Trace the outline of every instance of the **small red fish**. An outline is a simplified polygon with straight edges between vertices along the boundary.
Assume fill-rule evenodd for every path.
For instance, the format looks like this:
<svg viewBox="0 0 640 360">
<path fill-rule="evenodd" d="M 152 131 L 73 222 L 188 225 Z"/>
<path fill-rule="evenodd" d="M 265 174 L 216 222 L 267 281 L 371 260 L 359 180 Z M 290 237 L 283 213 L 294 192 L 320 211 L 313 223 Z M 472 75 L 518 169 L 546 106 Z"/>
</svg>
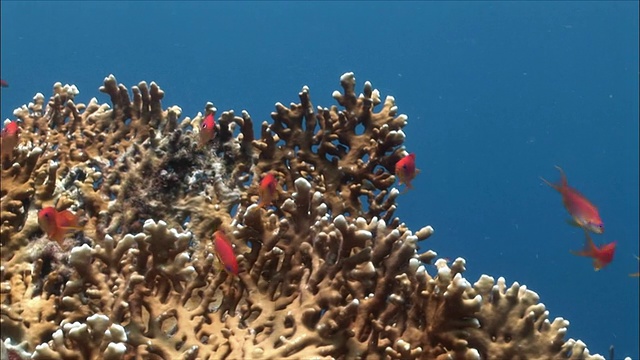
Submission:
<svg viewBox="0 0 640 360">
<path fill-rule="evenodd" d="M 276 178 L 272 173 L 268 173 L 260 182 L 258 193 L 259 191 L 260 200 L 258 206 L 261 207 L 266 207 L 270 205 L 276 193 L 277 182 Z"/>
<path fill-rule="evenodd" d="M 8 82 L 3 79 L 0 79 L 0 83 L 1 87 L 7 87 L 9 86 Z"/>
<path fill-rule="evenodd" d="M 610 263 L 613 259 L 615 251 L 616 245 L 616 241 L 603 245 L 599 248 L 595 245 L 588 232 L 585 229 L 585 244 L 583 250 L 579 251 L 571 251 L 571 253 L 578 256 L 582 256 L 589 257 L 593 258 L 593 266 L 595 271 L 598 271 Z"/>
<path fill-rule="evenodd" d="M 223 230 L 219 230 L 214 233 L 214 248 L 219 261 L 221 262 L 227 272 L 233 275 L 238 275 L 238 265 L 235 253 L 231 244 Z"/>
<path fill-rule="evenodd" d="M 604 225 L 601 219 L 597 208 L 585 197 L 576 190 L 569 186 L 565 175 L 562 169 L 558 166 L 556 166 L 561 175 L 561 182 L 558 184 L 553 184 L 541 177 L 541 180 L 561 194 L 563 203 L 572 218 L 571 223 L 591 232 L 598 234 L 602 234 L 604 231 Z"/>
<path fill-rule="evenodd" d="M 82 227 L 78 225 L 78 217 L 69 210 L 58 211 L 53 207 L 47 207 L 42 209 L 38 213 L 38 222 L 40 227 L 51 239 L 56 241 L 60 244 L 69 232 L 82 229 Z"/>
<path fill-rule="evenodd" d="M 414 179 L 419 172 L 415 165 L 415 153 L 411 153 L 398 161 L 395 166 L 395 174 L 399 180 L 399 185 L 405 183 L 408 189 L 412 189 L 411 181 Z"/>
<path fill-rule="evenodd" d="M 14 149 L 18 145 L 19 141 L 20 133 L 20 128 L 17 121 L 11 121 L 4 126 L 1 133 L 0 138 L 1 141 L 0 146 L 0 161 L 4 161 L 4 159 L 8 157 L 10 159 Z"/>
<path fill-rule="evenodd" d="M 199 141 L 199 147 L 203 147 L 210 141 L 215 137 L 215 110 L 206 115 L 202 122 L 200 126 Z"/>
</svg>

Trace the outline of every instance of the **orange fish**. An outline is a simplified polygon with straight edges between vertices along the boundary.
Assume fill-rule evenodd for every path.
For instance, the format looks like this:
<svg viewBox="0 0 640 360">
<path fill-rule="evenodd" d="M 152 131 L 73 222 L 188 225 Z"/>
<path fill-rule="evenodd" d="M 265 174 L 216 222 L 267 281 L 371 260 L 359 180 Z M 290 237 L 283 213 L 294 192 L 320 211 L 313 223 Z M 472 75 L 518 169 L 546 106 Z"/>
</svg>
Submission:
<svg viewBox="0 0 640 360">
<path fill-rule="evenodd" d="M 585 229 L 585 244 L 583 250 L 579 251 L 571 251 L 572 254 L 579 256 L 584 256 L 593 258 L 593 265 L 595 272 L 601 269 L 610 263 L 613 259 L 614 253 L 615 253 L 616 243 L 615 241 L 607 244 L 602 245 L 599 249 L 595 244 Z"/>
<path fill-rule="evenodd" d="M 0 83 L 1 87 L 7 87 L 9 86 L 8 82 L 3 79 L 0 79 Z"/>
<path fill-rule="evenodd" d="M 232 246 L 226 235 L 223 230 L 219 230 L 214 233 L 214 248 L 218 259 L 222 264 L 227 272 L 233 275 L 238 275 L 238 265 L 236 257 Z"/>
<path fill-rule="evenodd" d="M 604 231 L 604 225 L 601 219 L 597 208 L 586 198 L 577 191 L 569 186 L 565 175 L 562 169 L 558 166 L 556 166 L 561 175 L 561 182 L 558 184 L 553 184 L 541 177 L 541 179 L 548 185 L 556 190 L 561 194 L 563 203 L 572 218 L 570 223 L 597 234 L 602 234 Z"/>
<path fill-rule="evenodd" d="M 258 193 L 259 191 L 260 200 L 258 206 L 261 207 L 266 207 L 270 205 L 276 193 L 277 182 L 276 178 L 272 173 L 268 173 L 260 182 Z"/>
<path fill-rule="evenodd" d="M 47 207 L 42 209 L 38 213 L 38 222 L 41 229 L 52 239 L 56 241 L 60 244 L 67 234 L 68 233 L 75 230 L 80 230 L 83 228 L 78 225 L 78 217 L 69 210 L 58 211 L 53 207 Z"/>
<path fill-rule="evenodd" d="M 0 137 L 1 141 L 0 146 L 0 161 L 4 161 L 4 159 L 8 157 L 10 160 L 13 151 L 19 142 L 20 132 L 20 128 L 17 121 L 12 121 L 7 123 L 2 130 Z"/>
<path fill-rule="evenodd" d="M 399 185 L 405 183 L 408 189 L 412 189 L 411 182 L 419 172 L 415 165 L 415 153 L 411 153 L 396 162 L 395 168 L 395 174 L 399 180 Z"/>
<path fill-rule="evenodd" d="M 200 127 L 199 140 L 199 147 L 203 147 L 210 141 L 215 137 L 215 110 L 206 115 L 202 122 Z"/>
</svg>

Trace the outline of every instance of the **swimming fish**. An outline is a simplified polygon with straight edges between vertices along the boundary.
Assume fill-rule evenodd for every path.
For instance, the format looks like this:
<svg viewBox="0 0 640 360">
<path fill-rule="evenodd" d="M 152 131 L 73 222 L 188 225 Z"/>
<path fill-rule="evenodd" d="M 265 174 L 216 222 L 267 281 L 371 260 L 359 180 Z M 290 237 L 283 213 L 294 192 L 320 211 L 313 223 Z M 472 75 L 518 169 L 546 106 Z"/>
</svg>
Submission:
<svg viewBox="0 0 640 360">
<path fill-rule="evenodd" d="M 585 197 L 576 190 L 569 186 L 565 175 L 562 169 L 558 166 L 555 167 L 560 171 L 561 181 L 559 184 L 553 184 L 541 177 L 539 178 L 548 185 L 556 190 L 561 194 L 563 203 L 572 218 L 570 223 L 597 234 L 602 234 L 604 231 L 604 225 L 601 219 L 597 208 Z"/>
<path fill-rule="evenodd" d="M 51 239 L 56 241 L 60 244 L 68 233 L 76 230 L 80 230 L 83 228 L 78 225 L 78 218 L 75 214 L 68 210 L 58 211 L 53 207 L 47 207 L 42 209 L 38 213 L 38 222 L 40 227 Z"/>
<path fill-rule="evenodd" d="M 0 83 L 1 87 L 7 87 L 9 86 L 8 82 L 3 79 L 0 79 Z"/>
<path fill-rule="evenodd" d="M 419 172 L 415 165 L 415 153 L 411 153 L 396 162 L 395 168 L 395 174 L 399 180 L 399 185 L 405 183 L 408 189 L 412 189 L 411 182 Z"/>
<path fill-rule="evenodd" d="M 12 121 L 7 123 L 2 130 L 0 137 L 1 141 L 0 146 L 0 161 L 4 161 L 7 156 L 10 159 L 14 149 L 19 142 L 20 132 L 20 128 L 17 121 Z"/>
<path fill-rule="evenodd" d="M 583 250 L 579 251 L 571 251 L 571 253 L 578 256 L 582 256 L 589 257 L 593 258 L 593 266 L 595 271 L 598 271 L 610 263 L 613 259 L 614 253 L 615 253 L 616 243 L 615 241 L 607 244 L 602 245 L 600 248 L 597 247 L 589 235 L 588 231 L 584 230 L 585 236 L 585 244 Z"/>
<path fill-rule="evenodd" d="M 238 275 L 238 265 L 235 253 L 231 244 L 223 230 L 219 230 L 214 233 L 214 247 L 216 255 L 218 259 L 228 273 L 234 275 Z"/>
<path fill-rule="evenodd" d="M 199 147 L 203 147 L 210 141 L 215 137 L 215 110 L 206 115 L 202 122 L 200 126 L 199 141 Z"/>
<path fill-rule="evenodd" d="M 261 207 L 266 207 L 270 205 L 276 193 L 277 182 L 276 178 L 272 173 L 268 173 L 260 182 L 258 193 L 259 191 L 260 200 L 258 206 Z"/>
</svg>

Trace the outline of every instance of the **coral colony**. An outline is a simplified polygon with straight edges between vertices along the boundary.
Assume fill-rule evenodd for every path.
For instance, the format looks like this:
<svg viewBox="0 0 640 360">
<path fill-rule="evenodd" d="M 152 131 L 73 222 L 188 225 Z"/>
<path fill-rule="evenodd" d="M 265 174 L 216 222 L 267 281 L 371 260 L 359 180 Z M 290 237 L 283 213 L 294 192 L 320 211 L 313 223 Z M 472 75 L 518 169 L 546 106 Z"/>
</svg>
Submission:
<svg viewBox="0 0 640 360">
<path fill-rule="evenodd" d="M 417 253 L 418 243 L 434 233 L 429 225 L 413 233 L 394 214 L 399 190 L 394 187 L 396 163 L 409 154 L 403 146 L 407 116 L 400 114 L 391 95 L 383 101 L 368 81 L 360 95 L 355 94 L 355 75 L 346 72 L 340 79 L 343 91 L 332 94 L 338 104 L 327 108 L 313 106 L 306 85 L 299 94 L 300 104 L 276 104 L 271 122 L 264 122 L 257 139 L 249 113 L 224 112 L 213 122 L 215 134 L 201 142 L 203 114 L 181 120 L 180 107 L 162 108 L 163 91 L 155 84 L 140 83 L 129 91 L 110 75 L 99 90 L 111 97 L 111 106 L 91 99 L 87 105 L 76 103 L 77 87 L 57 83 L 48 103 L 42 94 L 14 112 L 20 128 L 19 141 L 2 162 L 1 240 L 2 359 L 517 359 L 604 359 L 590 353 L 580 340 L 564 339 L 569 322 L 561 318 L 552 319 L 536 293 L 516 283 L 508 287 L 505 280 L 482 276 L 473 284 L 463 277 L 466 261 L 460 257 L 449 263 L 430 251 Z M 42 228 L 38 212 L 50 206 L 52 215 L 67 210 L 66 217 L 78 225 L 72 228 L 54 221 L 62 240 L 54 242 Z M 212 103 L 208 103 L 204 114 L 216 113 Z M 433 261 L 436 271 L 424 268 Z"/>
</svg>

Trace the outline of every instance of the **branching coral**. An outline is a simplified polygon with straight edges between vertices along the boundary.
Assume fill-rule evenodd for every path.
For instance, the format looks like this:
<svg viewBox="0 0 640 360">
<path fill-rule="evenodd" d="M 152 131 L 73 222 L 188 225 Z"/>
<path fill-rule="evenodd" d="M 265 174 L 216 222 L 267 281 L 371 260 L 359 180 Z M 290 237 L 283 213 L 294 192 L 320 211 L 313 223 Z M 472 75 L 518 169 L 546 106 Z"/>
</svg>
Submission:
<svg viewBox="0 0 640 360">
<path fill-rule="evenodd" d="M 435 251 L 418 252 L 418 242 L 433 235 L 430 225 L 413 233 L 394 215 L 398 190 L 393 188 L 395 163 L 404 156 L 406 115 L 398 114 L 393 97 L 381 101 L 379 92 L 366 81 L 362 95 L 356 96 L 353 73 L 341 76 L 343 91 L 332 94 L 341 107 L 313 108 L 308 87 L 299 92 L 300 103 L 287 107 L 278 103 L 271 122 L 264 122 L 257 140 L 249 113 L 223 112 L 217 122 L 215 141 L 200 146 L 197 139 L 203 114 L 181 120 L 180 107 L 162 108 L 163 91 L 155 84 L 140 83 L 131 94 L 110 75 L 99 90 L 110 96 L 112 106 L 101 104 L 94 98 L 86 105 L 73 102 L 79 91 L 73 86 L 57 84 L 47 104 L 41 94 L 14 112 L 22 129 L 21 140 L 2 170 L 2 192 L 0 320 L 3 358 L 64 359 L 242 359 L 260 358 L 418 359 L 545 359 L 550 358 L 595 359 L 580 341 L 563 340 L 569 323 L 562 319 L 548 320 L 548 313 L 535 293 L 516 283 L 508 289 L 504 281 L 484 276 L 472 286 L 464 277 L 465 260 L 435 260 L 436 273 L 430 275 L 425 265 L 436 259 Z M 60 244 L 50 241 L 38 227 L 37 211 L 46 205 L 74 211 L 82 217 L 83 230 L 70 235 Z M 241 270 L 237 277 L 220 270 L 210 238 L 215 230 L 224 229 L 234 246 Z M 273 207 L 257 207 L 259 182 L 268 171 L 279 180 Z M 214 104 L 208 103 L 204 112 L 211 112 Z"/>
</svg>

